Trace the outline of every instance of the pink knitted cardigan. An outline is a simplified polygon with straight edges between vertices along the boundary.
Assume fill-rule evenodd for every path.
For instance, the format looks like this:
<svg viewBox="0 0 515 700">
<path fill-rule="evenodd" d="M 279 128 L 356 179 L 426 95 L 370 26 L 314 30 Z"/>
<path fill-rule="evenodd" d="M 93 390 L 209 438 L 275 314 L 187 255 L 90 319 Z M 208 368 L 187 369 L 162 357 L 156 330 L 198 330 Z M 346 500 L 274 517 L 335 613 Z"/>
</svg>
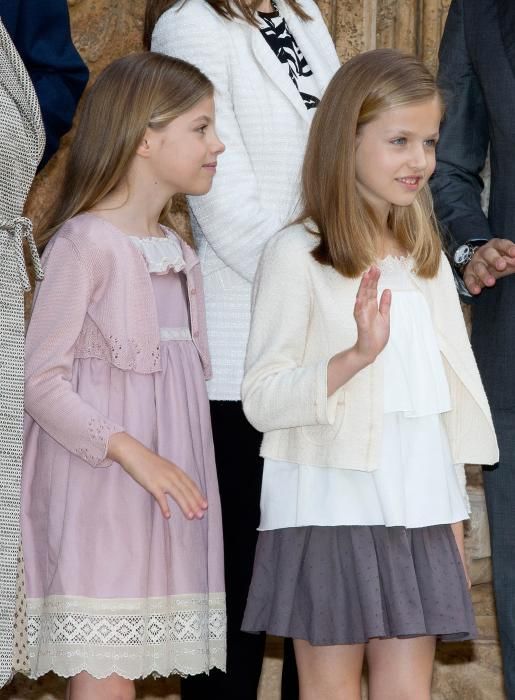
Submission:
<svg viewBox="0 0 515 700">
<path fill-rule="evenodd" d="M 49 435 L 71 452 L 81 457 L 92 466 L 108 466 L 111 462 L 105 458 L 110 435 L 124 430 L 84 401 L 71 387 L 72 369 L 75 359 L 91 357 L 102 359 L 119 369 L 146 374 L 160 371 L 160 344 L 157 314 L 150 276 L 143 256 L 124 233 L 97 215 L 85 213 L 72 218 L 62 226 L 48 245 L 43 256 L 45 278 L 36 288 L 33 309 L 26 340 L 25 410 Z M 188 245 L 181 241 L 186 273 L 193 341 L 198 349 L 206 379 L 211 376 L 201 274 L 198 257 Z"/>
</svg>

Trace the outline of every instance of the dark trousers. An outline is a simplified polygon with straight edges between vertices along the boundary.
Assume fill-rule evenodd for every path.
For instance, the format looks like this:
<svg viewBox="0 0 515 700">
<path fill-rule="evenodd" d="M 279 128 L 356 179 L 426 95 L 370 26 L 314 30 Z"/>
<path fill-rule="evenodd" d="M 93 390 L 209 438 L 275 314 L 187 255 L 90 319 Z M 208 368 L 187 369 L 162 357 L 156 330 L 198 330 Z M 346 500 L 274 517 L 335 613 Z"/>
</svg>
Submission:
<svg viewBox="0 0 515 700">
<path fill-rule="evenodd" d="M 493 579 L 499 631 L 503 660 L 503 666 L 507 700 L 515 700 L 515 411 L 494 411 L 493 416 L 500 449 L 500 461 L 497 466 L 483 468 L 483 477 L 490 529 L 492 549 Z"/>
<path fill-rule="evenodd" d="M 264 652 L 265 634 L 251 634 L 240 631 L 251 579 L 260 513 L 259 505 L 263 466 L 259 453 L 262 435 L 249 424 L 244 415 L 241 402 L 212 401 L 210 406 L 222 512 L 223 526 L 228 627 L 227 634 L 227 674 L 214 670 L 208 675 L 203 674 L 183 679 L 181 686 L 181 696 L 183 700 L 256 700 Z M 285 658 L 282 683 L 282 700 L 298 700 L 298 683 L 292 642 L 288 639 L 285 644 Z"/>
</svg>

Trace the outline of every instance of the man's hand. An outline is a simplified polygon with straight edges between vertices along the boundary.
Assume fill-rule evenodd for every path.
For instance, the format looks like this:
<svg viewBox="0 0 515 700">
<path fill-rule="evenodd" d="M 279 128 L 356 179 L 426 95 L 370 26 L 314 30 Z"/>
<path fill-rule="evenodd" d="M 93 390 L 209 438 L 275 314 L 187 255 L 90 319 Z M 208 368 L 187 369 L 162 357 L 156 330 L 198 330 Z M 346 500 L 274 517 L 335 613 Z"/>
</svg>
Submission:
<svg viewBox="0 0 515 700">
<path fill-rule="evenodd" d="M 484 287 L 491 287 L 495 285 L 497 279 L 515 273 L 515 243 L 508 239 L 495 238 L 490 240 L 478 249 L 464 269 L 463 274 L 463 280 L 466 287 L 472 295 L 478 295 Z"/>
</svg>

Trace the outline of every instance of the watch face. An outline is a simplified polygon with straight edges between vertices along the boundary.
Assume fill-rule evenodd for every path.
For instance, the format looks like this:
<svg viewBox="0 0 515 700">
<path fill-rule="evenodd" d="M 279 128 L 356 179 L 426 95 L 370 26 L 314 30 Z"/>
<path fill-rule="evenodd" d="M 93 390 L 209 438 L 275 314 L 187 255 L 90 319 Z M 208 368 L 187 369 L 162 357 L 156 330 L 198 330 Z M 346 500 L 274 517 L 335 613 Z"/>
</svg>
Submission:
<svg viewBox="0 0 515 700">
<path fill-rule="evenodd" d="M 454 257 L 454 262 L 458 265 L 462 265 L 470 261 L 472 257 L 472 251 L 471 247 L 467 244 L 462 244 L 464 245 L 459 246 L 455 252 Z"/>
</svg>

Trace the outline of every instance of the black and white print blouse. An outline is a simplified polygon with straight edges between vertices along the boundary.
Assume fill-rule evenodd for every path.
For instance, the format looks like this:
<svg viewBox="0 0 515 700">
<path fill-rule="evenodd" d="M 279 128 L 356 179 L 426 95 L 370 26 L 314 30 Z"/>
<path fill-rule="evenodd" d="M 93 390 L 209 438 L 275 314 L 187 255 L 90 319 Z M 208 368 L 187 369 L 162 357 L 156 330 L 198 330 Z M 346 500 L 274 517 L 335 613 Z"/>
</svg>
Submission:
<svg viewBox="0 0 515 700">
<path fill-rule="evenodd" d="M 317 87 L 311 70 L 307 62 L 289 29 L 285 19 L 280 15 L 274 2 L 272 2 L 273 12 L 258 12 L 260 30 L 263 36 L 281 63 L 288 72 L 291 79 L 298 90 L 308 110 L 317 107 L 320 101 L 316 95 Z"/>
</svg>

